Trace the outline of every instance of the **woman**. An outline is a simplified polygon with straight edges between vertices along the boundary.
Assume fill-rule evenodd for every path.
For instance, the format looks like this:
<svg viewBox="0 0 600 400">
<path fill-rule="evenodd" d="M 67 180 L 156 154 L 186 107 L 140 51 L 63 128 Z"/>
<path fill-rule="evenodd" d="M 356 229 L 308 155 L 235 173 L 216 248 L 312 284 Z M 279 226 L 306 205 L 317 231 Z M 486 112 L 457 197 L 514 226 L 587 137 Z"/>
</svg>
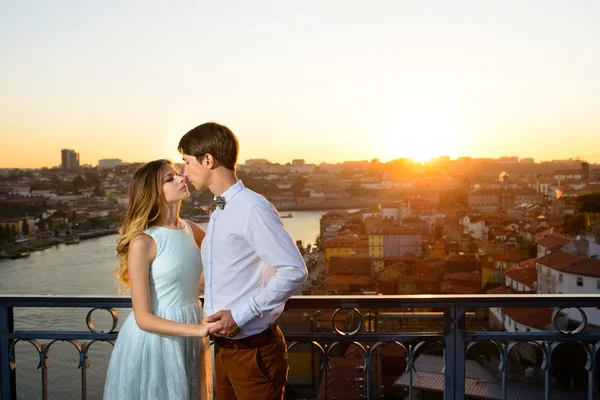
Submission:
<svg viewBox="0 0 600 400">
<path fill-rule="evenodd" d="M 117 246 L 117 252 L 120 263 L 114 272 L 123 290 L 131 290 L 133 310 L 121 328 L 110 360 L 104 392 L 104 400 L 167 399 L 171 400 L 212 399 L 212 375 L 208 337 L 208 325 L 204 321 L 201 306 L 198 299 L 202 267 L 199 247 L 205 234 L 203 230 L 192 222 L 181 220 L 179 216 L 180 202 L 191 195 L 183 179 L 168 160 L 157 160 L 149 163 L 137 170 L 131 183 L 126 217 Z"/>
</svg>

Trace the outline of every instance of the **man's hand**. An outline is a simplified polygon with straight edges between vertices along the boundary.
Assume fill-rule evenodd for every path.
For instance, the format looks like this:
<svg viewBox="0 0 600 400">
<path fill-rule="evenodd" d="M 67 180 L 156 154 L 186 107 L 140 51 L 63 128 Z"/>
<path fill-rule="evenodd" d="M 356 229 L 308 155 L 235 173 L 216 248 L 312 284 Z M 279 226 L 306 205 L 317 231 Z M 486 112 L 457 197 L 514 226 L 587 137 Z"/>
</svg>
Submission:
<svg viewBox="0 0 600 400">
<path fill-rule="evenodd" d="M 232 316 L 231 310 L 222 310 L 208 317 L 206 320 L 209 323 L 214 323 L 209 330 L 209 334 L 217 334 L 231 338 L 235 337 L 241 330 L 235 321 Z"/>
</svg>

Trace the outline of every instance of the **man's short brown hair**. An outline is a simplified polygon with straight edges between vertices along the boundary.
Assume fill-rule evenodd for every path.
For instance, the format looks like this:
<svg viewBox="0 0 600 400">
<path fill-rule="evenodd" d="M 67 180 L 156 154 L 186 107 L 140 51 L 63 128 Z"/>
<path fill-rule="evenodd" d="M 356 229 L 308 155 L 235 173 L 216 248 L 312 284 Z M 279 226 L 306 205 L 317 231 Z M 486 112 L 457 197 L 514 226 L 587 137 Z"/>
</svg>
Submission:
<svg viewBox="0 0 600 400">
<path fill-rule="evenodd" d="M 234 133 L 226 126 L 213 122 L 209 122 L 200 125 L 187 132 L 180 140 L 178 147 L 180 153 L 194 156 L 199 161 L 205 154 L 210 154 L 222 165 L 226 168 L 235 171 L 239 149 L 238 140 Z"/>
</svg>

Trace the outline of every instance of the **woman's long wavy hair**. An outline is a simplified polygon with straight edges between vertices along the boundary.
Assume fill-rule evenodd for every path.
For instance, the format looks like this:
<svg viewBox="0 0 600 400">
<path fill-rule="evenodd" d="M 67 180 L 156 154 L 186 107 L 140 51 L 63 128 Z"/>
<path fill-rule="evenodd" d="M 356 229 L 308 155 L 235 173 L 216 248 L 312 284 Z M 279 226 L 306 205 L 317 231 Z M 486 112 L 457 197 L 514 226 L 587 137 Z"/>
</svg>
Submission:
<svg viewBox="0 0 600 400">
<path fill-rule="evenodd" d="M 132 181 L 129 187 L 127 210 L 124 222 L 120 230 L 120 236 L 117 242 L 117 256 L 119 263 L 114 272 L 119 285 L 120 292 L 127 292 L 130 288 L 130 280 L 128 266 L 128 256 L 130 243 L 140 234 L 154 224 L 160 216 L 161 206 L 165 200 L 162 189 L 163 177 L 162 167 L 166 164 L 172 164 L 171 160 L 162 159 L 146 163 L 134 173 Z"/>
</svg>

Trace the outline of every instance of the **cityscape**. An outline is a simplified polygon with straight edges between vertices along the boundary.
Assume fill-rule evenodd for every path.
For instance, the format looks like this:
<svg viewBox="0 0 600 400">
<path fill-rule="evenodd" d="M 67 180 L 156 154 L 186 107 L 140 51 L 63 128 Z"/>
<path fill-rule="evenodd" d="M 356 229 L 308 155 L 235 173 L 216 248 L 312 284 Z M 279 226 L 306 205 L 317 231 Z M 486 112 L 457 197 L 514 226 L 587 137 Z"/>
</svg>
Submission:
<svg viewBox="0 0 600 400">
<path fill-rule="evenodd" d="M 408 0 L 288 2 L 167 2 L 132 0 L 125 2 L 1 2 L 0 11 L 0 399 L 113 399 L 104 390 L 142 390 L 151 398 L 222 400 L 223 387 L 276 387 L 281 400 L 555 400 L 600 400 L 600 45 L 599 0 L 412 1 Z M 167 247 L 144 236 L 144 256 L 127 256 L 145 217 L 125 225 L 129 189 L 135 173 L 148 162 L 168 158 L 179 175 L 188 174 L 187 190 L 168 164 L 163 195 L 177 197 L 155 215 Z M 226 211 L 228 189 L 242 188 L 236 179 L 260 196 L 242 192 L 268 208 L 268 221 L 245 225 L 245 241 L 220 227 L 242 228 L 243 218 Z M 210 390 L 210 375 L 221 379 L 216 363 L 226 364 L 222 344 L 232 349 L 231 365 L 242 377 Z M 174 299 L 161 315 L 156 282 L 164 265 L 170 282 L 160 289 Z M 222 126 L 214 148 L 194 143 L 203 127 Z M 157 344 L 135 352 L 144 337 L 174 346 L 165 351 Z M 144 291 L 125 291 L 133 258 L 133 284 L 143 282 Z M 159 200 L 151 200 L 131 212 L 154 210 Z M 176 388 L 177 394 L 156 396 L 157 387 Z M 201 378 L 189 371 L 204 356 Z M 111 377 L 123 378 L 136 375 L 124 384 L 111 384 Z M 125 373 L 108 372 L 113 359 Z M 215 326 L 200 325 L 201 318 L 219 320 Z M 248 372 L 238 357 L 250 353 Z M 279 245 L 287 261 L 274 261 Z M 207 169 L 193 159 L 200 152 Z M 209 181 L 212 190 L 195 190 Z M 202 387 L 204 395 L 186 396 Z"/>
<path fill-rule="evenodd" d="M 291 222 L 300 211 L 318 212 L 319 218 L 313 220 L 314 239 L 311 243 L 295 239 L 309 269 L 309 278 L 298 294 L 313 296 L 345 295 L 354 296 L 377 295 L 592 294 L 600 292 L 600 214 L 600 166 L 576 158 L 537 163 L 532 159 L 507 156 L 496 159 L 440 156 L 427 162 L 399 159 L 384 163 L 378 159 L 314 165 L 297 158 L 285 164 L 272 163 L 265 159 L 250 159 L 237 166 L 238 177 L 250 188 L 263 195 L 275 205 L 284 221 Z M 36 169 L 0 169 L 0 255 L 8 259 L 21 259 L 54 246 L 77 245 L 86 240 L 116 234 L 124 214 L 127 190 L 132 174 L 142 163 L 126 163 L 119 159 L 101 159 L 96 166 L 79 165 L 79 154 L 74 150 L 62 149 L 59 167 Z M 466 321 L 490 331 L 540 332 L 572 328 L 582 323 L 578 309 L 568 309 L 554 316 L 552 308 L 512 308 L 490 307 Z M 443 328 L 443 321 L 431 310 L 405 312 L 402 318 L 380 320 L 376 330 L 409 331 Z M 182 204 L 182 217 L 202 223 L 208 221 L 209 215 L 203 208 L 212 198 L 211 194 L 193 192 Z M 346 354 L 340 354 L 341 365 L 332 368 L 329 384 L 332 396 L 359 395 L 359 388 L 350 389 L 335 379 L 336 370 L 347 368 L 347 361 L 358 368 L 362 361 L 350 346 Z M 322 332 L 332 328 L 330 312 L 317 312 L 309 325 Z M 533 375 L 540 356 L 528 348 L 518 353 L 520 364 L 533 366 Z M 594 331 L 600 327 L 600 310 L 586 309 L 586 329 Z M 402 352 L 387 350 L 379 354 L 382 363 L 402 363 Z M 281 318 L 281 325 L 297 324 L 298 314 L 292 313 Z M 395 393 L 403 386 L 392 382 L 385 386 L 387 395 Z M 402 380 L 403 367 L 394 367 L 391 378 Z M 302 375 L 289 378 L 301 386 L 308 377 Z M 439 363 L 441 358 L 433 351 L 428 362 Z M 290 356 L 291 369 L 304 358 Z M 577 389 L 572 380 L 563 389 Z M 352 327 L 352 318 L 348 317 L 345 325 Z M 383 319 L 385 310 L 376 312 Z"/>
</svg>

